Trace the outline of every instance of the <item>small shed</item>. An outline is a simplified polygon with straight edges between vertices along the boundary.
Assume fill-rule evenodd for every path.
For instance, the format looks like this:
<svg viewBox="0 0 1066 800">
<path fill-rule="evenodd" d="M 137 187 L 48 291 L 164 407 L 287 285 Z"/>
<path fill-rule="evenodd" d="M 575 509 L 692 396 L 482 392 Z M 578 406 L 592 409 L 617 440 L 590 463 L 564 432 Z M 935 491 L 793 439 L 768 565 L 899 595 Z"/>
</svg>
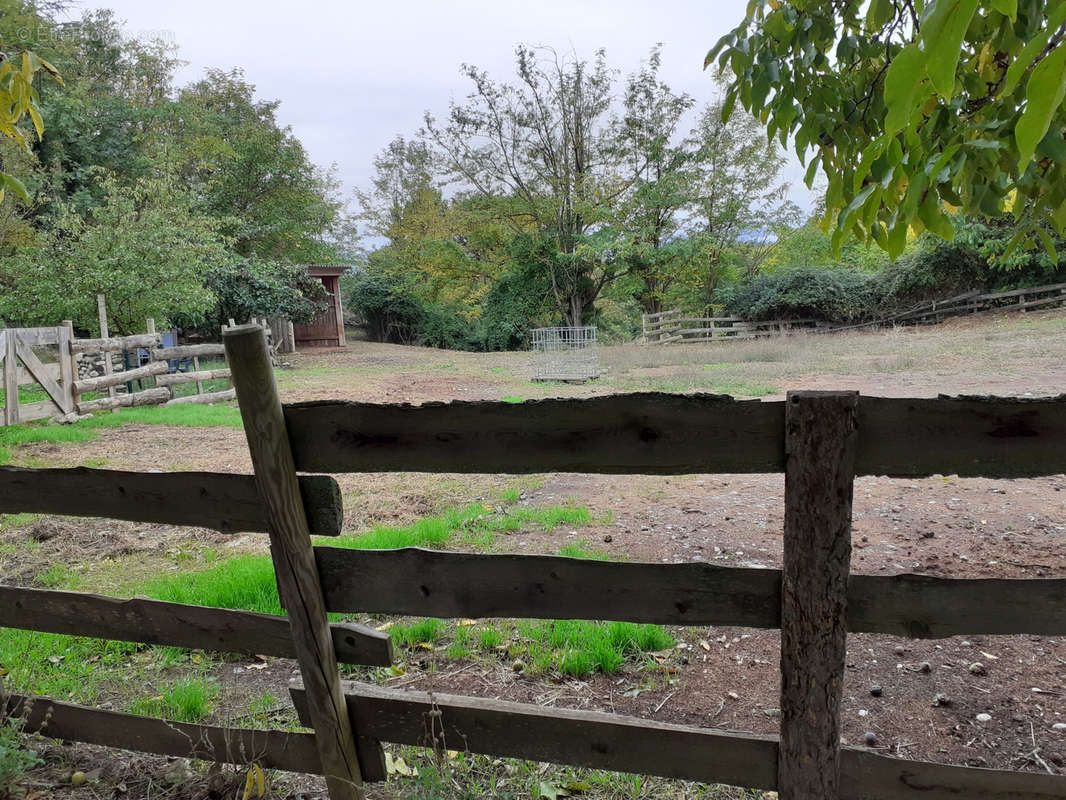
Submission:
<svg viewBox="0 0 1066 800">
<path fill-rule="evenodd" d="M 339 288 L 339 277 L 347 270 L 347 266 L 334 266 L 312 265 L 307 267 L 310 275 L 320 280 L 331 297 L 329 306 L 320 316 L 310 323 L 293 325 L 295 343 L 297 347 L 343 347 L 345 343 L 341 294 Z"/>
</svg>

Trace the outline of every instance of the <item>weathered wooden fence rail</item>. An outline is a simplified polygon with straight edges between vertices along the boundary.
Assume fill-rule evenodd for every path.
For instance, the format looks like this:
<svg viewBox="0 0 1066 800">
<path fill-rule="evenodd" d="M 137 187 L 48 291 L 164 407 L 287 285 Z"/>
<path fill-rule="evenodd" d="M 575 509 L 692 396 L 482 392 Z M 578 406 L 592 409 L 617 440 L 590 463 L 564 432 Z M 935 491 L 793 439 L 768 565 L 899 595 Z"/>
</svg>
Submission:
<svg viewBox="0 0 1066 800">
<path fill-rule="evenodd" d="M 824 333 L 890 325 L 937 323 L 952 317 L 964 315 L 979 315 L 1009 311 L 1025 312 L 1032 309 L 1046 309 L 1066 303 L 1066 283 L 1061 283 L 993 293 L 973 291 L 942 300 L 924 303 L 911 309 L 878 319 L 850 325 L 838 325 L 807 319 L 752 321 L 737 317 L 702 317 L 675 310 L 642 315 L 642 342 L 648 344 L 695 343 L 737 339 L 750 339 L 805 331 Z"/>
<path fill-rule="evenodd" d="M 949 766 L 892 758 L 838 744 L 844 634 L 857 631 L 927 638 L 966 634 L 1066 634 L 1066 579 L 957 580 L 914 575 L 849 575 L 851 481 L 854 475 L 926 476 L 939 473 L 1000 478 L 1062 474 L 1066 469 L 1066 396 L 1039 400 L 960 398 L 905 400 L 857 397 L 854 393 L 792 393 L 784 403 L 737 402 L 725 397 L 641 394 L 573 401 L 430 404 L 418 407 L 337 403 L 279 404 L 264 339 L 258 328 L 236 328 L 225 335 L 256 475 L 122 473 L 104 470 L 0 470 L 0 510 L 96 515 L 268 533 L 288 620 L 249 612 L 0 586 L 0 625 L 105 638 L 297 657 L 306 685 L 293 691 L 294 704 L 315 736 L 188 726 L 39 699 L 9 698 L 7 704 L 46 735 L 142 750 L 325 774 L 332 798 L 363 798 L 362 781 L 385 779 L 380 742 L 411 744 L 778 790 L 782 798 L 1046 798 L 1066 796 L 1066 776 Z M 786 472 L 785 560 L 783 570 L 731 568 L 705 564 L 605 563 L 552 556 L 484 555 L 419 550 L 361 551 L 312 545 L 310 535 L 337 533 L 342 511 L 336 483 L 327 476 L 297 476 L 297 471 L 579 472 L 657 474 L 716 472 Z M 388 640 L 376 630 L 326 621 L 328 611 L 468 617 L 586 618 L 676 624 L 782 628 L 781 739 L 618 716 L 340 683 L 337 662 L 389 663 Z M 833 630 L 834 644 L 810 659 L 811 643 Z"/>
<path fill-rule="evenodd" d="M 224 345 L 216 343 L 163 348 L 161 334 L 154 332 L 127 336 L 90 339 L 73 339 L 71 324 L 67 322 L 60 326 L 22 329 L 0 329 L 0 371 L 4 393 L 4 413 L 0 423 L 10 425 L 51 417 L 146 405 L 226 402 L 235 399 L 234 389 L 206 393 L 203 382 L 230 378 L 229 368 L 199 370 L 199 357 L 225 357 Z M 116 372 L 111 360 L 115 353 L 136 354 L 147 351 L 150 359 L 146 364 L 137 364 Z M 78 361 L 92 354 L 102 355 L 103 374 L 92 373 L 79 377 Z M 47 400 L 20 404 L 18 386 L 28 384 L 40 387 Z M 196 382 L 196 393 L 175 398 L 173 386 Z M 193 369 L 187 372 L 169 372 L 175 360 L 192 359 Z M 120 388 L 144 380 L 154 380 L 154 387 L 120 392 Z M 106 396 L 95 399 L 81 399 L 84 394 L 106 392 Z"/>
</svg>

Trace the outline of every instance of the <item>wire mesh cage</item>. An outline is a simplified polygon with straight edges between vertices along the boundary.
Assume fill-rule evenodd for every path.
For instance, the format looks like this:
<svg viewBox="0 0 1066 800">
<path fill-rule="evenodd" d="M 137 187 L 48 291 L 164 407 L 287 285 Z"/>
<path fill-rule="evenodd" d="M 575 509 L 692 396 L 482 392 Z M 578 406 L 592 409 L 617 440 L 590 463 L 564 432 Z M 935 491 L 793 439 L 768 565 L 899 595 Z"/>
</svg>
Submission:
<svg viewBox="0 0 1066 800">
<path fill-rule="evenodd" d="M 599 374 L 597 346 L 597 328 L 593 326 L 576 327 L 556 327 L 532 329 L 533 380 L 584 381 L 597 378 Z"/>
</svg>

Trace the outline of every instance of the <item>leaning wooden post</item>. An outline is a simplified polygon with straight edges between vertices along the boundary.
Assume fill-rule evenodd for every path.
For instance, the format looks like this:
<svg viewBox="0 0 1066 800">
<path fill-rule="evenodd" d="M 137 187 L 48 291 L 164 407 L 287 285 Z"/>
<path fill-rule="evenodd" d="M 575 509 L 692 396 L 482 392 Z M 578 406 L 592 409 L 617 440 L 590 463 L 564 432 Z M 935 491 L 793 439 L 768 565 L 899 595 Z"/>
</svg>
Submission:
<svg viewBox="0 0 1066 800">
<path fill-rule="evenodd" d="M 785 427 L 786 470 L 781 637 L 781 723 L 777 786 L 781 800 L 839 800 L 840 710 L 846 651 L 846 602 L 851 550 L 851 526 L 858 401 L 857 392 L 822 392 L 801 391 L 787 393 Z"/>
<path fill-rule="evenodd" d="M 281 603 L 287 611 L 329 793 L 332 800 L 363 800 L 364 796 L 355 740 L 340 682 L 337 663 L 284 417 L 263 330 L 257 325 L 243 325 L 224 331 L 224 341 L 261 499 L 267 511 L 271 549 Z"/>
</svg>

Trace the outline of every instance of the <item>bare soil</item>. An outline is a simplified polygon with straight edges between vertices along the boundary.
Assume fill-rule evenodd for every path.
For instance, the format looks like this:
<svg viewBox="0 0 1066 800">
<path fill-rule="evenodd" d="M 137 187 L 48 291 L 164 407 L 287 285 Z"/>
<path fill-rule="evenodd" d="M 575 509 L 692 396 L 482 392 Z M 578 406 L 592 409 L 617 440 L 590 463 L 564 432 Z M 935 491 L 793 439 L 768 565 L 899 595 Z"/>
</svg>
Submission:
<svg viewBox="0 0 1066 800">
<path fill-rule="evenodd" d="M 524 379 L 524 354 L 470 354 L 356 343 L 346 349 L 300 353 L 279 380 L 287 402 L 331 398 L 381 402 L 414 402 L 596 394 L 633 388 L 655 388 L 645 381 L 719 373 L 707 364 L 739 364 L 731 380 L 780 383 L 782 388 L 852 388 L 869 394 L 927 396 L 939 393 L 1053 395 L 1066 387 L 1066 313 L 956 321 L 931 329 L 767 344 L 720 346 L 707 358 L 655 367 L 643 364 L 656 353 L 603 352 L 613 372 L 603 381 L 575 387 L 533 384 Z M 1066 720 L 1066 638 L 1029 636 L 955 638 L 927 641 L 853 634 L 849 639 L 843 718 L 846 741 L 859 745 L 869 731 L 883 753 L 945 763 L 1066 774 L 1066 734 L 1051 727 Z M 1066 477 L 1001 481 L 944 477 L 907 481 L 863 477 L 855 482 L 853 572 L 878 574 L 914 572 L 944 577 L 1066 577 Z M 442 650 L 402 654 L 408 672 L 390 685 L 578 708 L 601 709 L 663 721 L 767 733 L 777 730 L 778 633 L 728 628 L 677 629 L 681 646 L 646 665 L 626 667 L 620 675 L 578 681 L 515 674 L 509 660 L 446 661 Z M 521 502 L 543 507 L 570 500 L 612 520 L 588 527 L 502 535 L 497 548 L 507 552 L 555 553 L 565 542 L 581 540 L 616 559 L 666 562 L 698 561 L 768 567 L 780 567 L 784 479 L 779 475 L 717 475 L 673 477 L 549 475 Z M 3 581 L 25 583 L 50 562 L 79 563 L 96 584 L 109 582 L 100 563 L 141 553 L 146 569 L 182 567 L 170 554 L 189 543 L 263 550 L 263 539 L 223 537 L 203 531 L 105 521 L 47 518 L 25 527 L 0 532 L 0 543 L 39 540 L 30 561 L 0 560 Z M 17 456 L 66 466 L 100 458 L 113 468 L 249 471 L 242 431 L 131 425 L 102 431 L 93 443 L 20 446 Z M 509 482 L 507 476 L 340 475 L 349 529 L 383 521 L 406 521 L 489 495 Z M 167 760 L 141 758 L 80 746 L 65 752 L 82 769 L 101 763 L 132 797 L 145 797 L 128 777 L 168 770 Z M 238 697 L 267 687 L 280 698 L 294 675 L 292 662 L 272 659 L 263 667 L 224 663 L 217 672 Z M 286 784 L 293 796 L 317 790 L 315 781 Z M 678 361 L 678 348 L 660 357 Z M 745 354 L 776 359 L 743 361 Z"/>
</svg>

